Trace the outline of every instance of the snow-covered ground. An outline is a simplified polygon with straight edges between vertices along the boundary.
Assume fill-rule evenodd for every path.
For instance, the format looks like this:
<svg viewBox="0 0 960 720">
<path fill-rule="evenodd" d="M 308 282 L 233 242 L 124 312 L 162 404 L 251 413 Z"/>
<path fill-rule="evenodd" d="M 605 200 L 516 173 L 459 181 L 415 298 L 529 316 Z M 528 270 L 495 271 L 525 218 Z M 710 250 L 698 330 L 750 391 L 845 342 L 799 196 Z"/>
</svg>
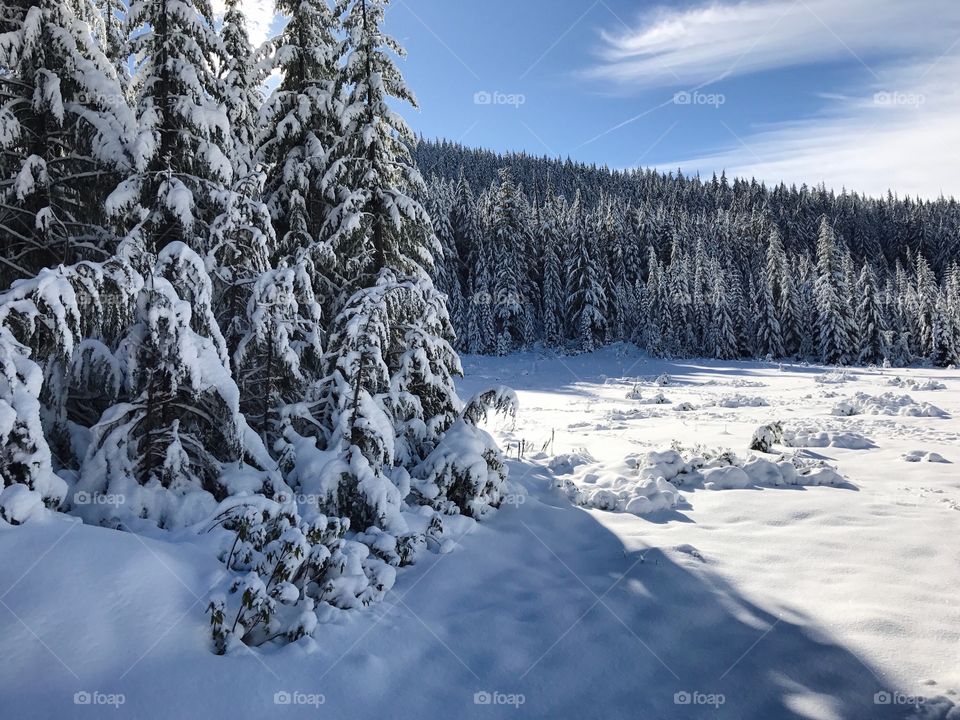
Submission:
<svg viewBox="0 0 960 720">
<path fill-rule="evenodd" d="M 158 533 L 152 538 L 91 527 L 61 515 L 49 515 L 21 527 L 0 526 L 0 718 L 316 717 L 321 718 L 757 718 L 946 718 L 960 684 L 960 372 L 951 370 L 845 370 L 790 365 L 651 360 L 623 346 L 576 357 L 466 358 L 462 395 L 502 382 L 517 389 L 522 408 L 515 424 L 494 423 L 498 438 L 511 454 L 512 492 L 503 508 L 480 526 L 465 522 L 455 550 L 402 570 L 385 601 L 362 611 L 333 611 L 312 637 L 289 646 L 218 657 L 210 652 L 205 602 L 224 571 L 204 538 Z M 749 445 L 759 427 L 777 422 L 772 452 L 750 461 Z"/>
</svg>

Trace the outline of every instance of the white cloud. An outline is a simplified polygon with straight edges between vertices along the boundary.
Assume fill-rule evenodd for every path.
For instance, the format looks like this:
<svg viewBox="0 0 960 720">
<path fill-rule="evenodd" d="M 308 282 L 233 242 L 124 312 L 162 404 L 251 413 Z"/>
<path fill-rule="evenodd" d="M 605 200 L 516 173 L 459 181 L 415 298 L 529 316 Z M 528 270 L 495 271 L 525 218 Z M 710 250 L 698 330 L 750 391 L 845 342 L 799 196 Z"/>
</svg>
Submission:
<svg viewBox="0 0 960 720">
<path fill-rule="evenodd" d="M 843 188 L 876 196 L 885 194 L 889 189 L 900 195 L 917 195 L 928 198 L 960 196 L 960 90 L 956 78 L 960 76 L 960 57 L 949 56 L 934 64 L 920 63 L 892 70 L 880 69 L 880 79 L 860 96 L 844 95 L 819 116 L 771 126 L 734 138 L 726 149 L 700 157 L 663 163 L 661 169 L 708 173 L 724 169 L 731 176 L 761 179 L 770 183 L 820 184 L 839 190 Z"/>
<path fill-rule="evenodd" d="M 956 0 L 927 0 L 921 4 L 899 0 L 762 0 L 732 4 L 715 3 L 686 9 L 661 8 L 644 16 L 636 28 L 620 34 L 603 33 L 604 45 L 597 64 L 585 72 L 590 77 L 609 80 L 625 89 L 668 85 L 709 83 L 726 77 L 810 63 L 854 58 L 869 70 L 877 56 L 908 53 L 942 52 L 957 38 L 960 7 Z"/>
<path fill-rule="evenodd" d="M 598 62 L 584 73 L 624 92 L 666 86 L 688 89 L 709 86 L 731 76 L 842 60 L 861 71 L 859 84 L 838 89 L 834 80 L 821 92 L 811 94 L 795 120 L 762 127 L 730 128 L 730 143 L 714 152 L 661 164 L 662 169 L 707 173 L 725 169 L 727 174 L 777 182 L 819 184 L 878 195 L 891 189 L 901 195 L 960 196 L 960 8 L 958 0 L 926 0 L 922 4 L 897 0 L 756 0 L 752 2 L 719 2 L 682 9 L 662 8 L 644 16 L 633 30 L 618 35 L 606 34 Z M 756 98 L 758 108 L 763 108 L 764 98 Z"/>
</svg>

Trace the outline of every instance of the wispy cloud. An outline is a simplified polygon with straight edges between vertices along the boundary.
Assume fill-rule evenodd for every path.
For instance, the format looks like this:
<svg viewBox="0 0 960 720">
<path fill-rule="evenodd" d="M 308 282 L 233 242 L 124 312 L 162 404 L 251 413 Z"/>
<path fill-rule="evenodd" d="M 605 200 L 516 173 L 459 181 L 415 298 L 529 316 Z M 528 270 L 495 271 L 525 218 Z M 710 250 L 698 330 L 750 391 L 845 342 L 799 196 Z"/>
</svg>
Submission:
<svg viewBox="0 0 960 720">
<path fill-rule="evenodd" d="M 921 4 L 896 0 L 763 0 L 756 2 L 718 3 L 683 9 L 663 8 L 647 13 L 631 31 L 604 34 L 598 62 L 586 71 L 587 76 L 610 81 L 628 90 L 682 83 L 699 84 L 764 70 L 842 59 L 853 59 L 871 72 L 875 60 L 895 54 L 925 53 L 945 49 L 957 36 L 958 9 L 956 0 L 927 0 Z"/>
<path fill-rule="evenodd" d="M 710 86 L 732 76 L 840 61 L 860 71 L 848 87 L 837 88 L 835 79 L 821 91 L 795 104 L 796 119 L 772 125 L 723 126 L 730 141 L 713 151 L 660 164 L 665 169 L 707 173 L 724 169 L 731 175 L 753 177 L 770 182 L 820 184 L 878 195 L 892 189 L 897 193 L 926 196 L 960 195 L 960 19 L 960 4 L 955 0 L 927 0 L 921 4 L 891 0 L 760 0 L 655 10 L 642 17 L 632 31 L 604 35 L 598 62 L 584 73 L 622 91 L 640 91 L 663 86 L 687 88 Z M 766 110 L 760 93 L 755 99 L 758 117 Z"/>
<path fill-rule="evenodd" d="M 662 163 L 662 169 L 707 173 L 724 169 L 729 175 L 775 182 L 819 184 L 838 190 L 843 187 L 878 197 L 891 190 L 900 195 L 916 195 L 928 198 L 960 196 L 960 84 L 960 56 L 947 56 L 934 65 L 924 62 L 895 69 L 880 69 L 880 80 L 870 84 L 860 96 L 849 95 L 836 98 L 828 108 L 814 117 L 769 126 L 733 136 L 728 147 L 712 154 Z"/>
</svg>

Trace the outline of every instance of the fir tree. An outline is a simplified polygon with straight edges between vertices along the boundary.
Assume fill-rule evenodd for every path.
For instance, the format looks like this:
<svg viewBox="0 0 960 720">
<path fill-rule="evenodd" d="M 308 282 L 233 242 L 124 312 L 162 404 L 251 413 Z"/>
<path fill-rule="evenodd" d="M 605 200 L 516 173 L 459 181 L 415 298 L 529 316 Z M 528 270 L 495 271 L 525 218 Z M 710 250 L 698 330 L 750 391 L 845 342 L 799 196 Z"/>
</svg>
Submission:
<svg viewBox="0 0 960 720">
<path fill-rule="evenodd" d="M 604 342 L 607 328 L 603 310 L 606 304 L 606 300 L 597 262 L 594 236 L 586 218 L 580 218 L 571 229 L 571 256 L 568 270 L 567 297 L 567 315 L 571 331 L 579 340 L 580 348 L 586 351 L 594 350 Z"/>
<path fill-rule="evenodd" d="M 817 276 L 815 286 L 815 296 L 817 305 L 820 355 L 823 362 L 831 364 L 846 364 L 850 357 L 850 319 L 847 305 L 849 294 L 846 289 L 842 258 L 833 230 L 825 215 L 821 220 L 817 250 Z"/>
<path fill-rule="evenodd" d="M 114 251 L 114 238 L 105 226 L 102 210 L 105 194 L 103 181 L 128 167 L 127 153 L 135 127 L 113 64 L 104 54 L 89 25 L 81 21 L 96 15 L 96 9 L 86 0 L 70 3 L 45 0 L 33 4 L 4 6 L 3 31 L 0 40 L 0 86 L 4 93 L 4 108 L 0 116 L 0 201 L 0 229 L 5 237 L 0 252 L 0 283 L 34 276 L 42 267 L 72 263 L 84 258 L 105 259 Z"/>
<path fill-rule="evenodd" d="M 887 328 L 878 293 L 876 278 L 870 266 L 865 265 L 858 280 L 857 287 L 857 296 L 859 300 L 857 308 L 856 319 L 858 326 L 857 336 L 859 345 L 858 362 L 863 364 L 878 363 L 885 359 L 887 355 L 885 336 L 886 338 Z"/>
</svg>

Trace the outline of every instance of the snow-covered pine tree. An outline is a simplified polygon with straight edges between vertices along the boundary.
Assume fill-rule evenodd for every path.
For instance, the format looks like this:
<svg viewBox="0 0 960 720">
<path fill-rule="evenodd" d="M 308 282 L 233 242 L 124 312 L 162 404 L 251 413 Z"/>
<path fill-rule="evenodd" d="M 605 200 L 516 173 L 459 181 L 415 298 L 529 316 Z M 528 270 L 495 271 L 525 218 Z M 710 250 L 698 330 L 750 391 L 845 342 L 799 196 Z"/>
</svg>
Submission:
<svg viewBox="0 0 960 720">
<path fill-rule="evenodd" d="M 886 338 L 887 328 L 883 309 L 880 302 L 875 273 L 869 265 L 864 265 L 857 283 L 857 294 L 858 301 L 856 317 L 857 326 L 858 352 L 857 361 L 862 364 L 879 363 L 887 358 Z"/>
<path fill-rule="evenodd" d="M 459 262 L 451 220 L 452 206 L 453 202 L 452 187 L 447 183 L 434 178 L 427 192 L 427 207 L 440 248 L 434 259 L 434 281 L 438 291 L 445 295 L 452 326 L 457 339 L 465 333 L 465 323 L 466 311 L 464 294 L 460 279 Z"/>
<path fill-rule="evenodd" d="M 915 351 L 918 355 L 929 357 L 933 350 L 933 322 L 939 291 L 936 278 L 926 258 L 921 254 L 917 254 L 915 262 L 915 270 L 913 304 L 913 320 L 916 330 L 914 338 L 916 343 Z"/>
<path fill-rule="evenodd" d="M 302 400 L 309 383 L 320 376 L 322 352 L 320 333 L 321 308 L 314 297 L 309 263 L 304 259 L 300 264 L 288 268 L 283 262 L 277 269 L 265 271 L 256 282 L 246 310 L 247 333 L 240 341 L 234 357 L 237 382 L 241 392 L 241 408 L 251 427 L 260 434 L 268 448 L 275 449 L 275 444 L 282 431 L 282 421 L 287 407 Z"/>
<path fill-rule="evenodd" d="M 230 157 L 233 167 L 233 176 L 236 182 L 242 182 L 253 174 L 257 167 L 256 155 L 259 114 L 263 99 L 260 89 L 263 77 L 256 63 L 256 53 L 250 42 L 244 15 L 238 0 L 226 0 L 226 9 L 220 31 L 220 36 L 225 57 L 220 73 L 220 92 L 230 124 Z"/>
<path fill-rule="evenodd" d="M 400 273 L 420 273 L 433 269 L 433 254 L 439 250 L 429 215 L 413 196 L 420 193 L 423 181 L 411 158 L 409 148 L 416 140 L 406 123 L 390 106 L 390 98 L 417 107 L 415 97 L 407 86 L 392 56 L 402 57 L 405 53 L 402 47 L 382 30 L 384 10 L 389 0 L 353 0 L 344 19 L 344 28 L 347 38 L 342 84 L 346 89 L 342 136 L 333 149 L 335 160 L 330 172 L 338 191 L 338 202 L 328 217 L 326 227 L 335 260 L 348 287 L 354 289 L 372 286 L 382 268 L 389 267 Z"/>
<path fill-rule="evenodd" d="M 102 45 L 103 52 L 115 69 L 118 82 L 122 92 L 128 100 L 131 87 L 130 62 L 130 42 L 126 25 L 127 4 L 122 0 L 99 0 L 98 4 L 102 17 L 103 34 Z"/>
<path fill-rule="evenodd" d="M 738 343 L 732 315 L 727 287 L 728 280 L 726 274 L 722 268 L 718 268 L 714 278 L 713 303 L 712 307 L 713 323 L 712 333 L 713 356 L 718 359 L 728 360 L 737 358 L 739 354 Z"/>
<path fill-rule="evenodd" d="M 210 297 L 210 279 L 204 274 L 187 274 L 176 278 L 188 301 L 163 274 L 170 268 L 203 268 L 202 260 L 181 242 L 169 245 L 139 293 L 134 323 L 116 351 L 124 380 L 119 403 L 108 409 L 91 430 L 91 440 L 73 499 L 77 509 L 96 522 L 147 517 L 165 527 L 194 523 L 208 515 L 231 491 L 224 470 L 228 466 L 240 467 L 245 460 L 259 467 L 262 493 L 271 494 L 279 479 L 271 474 L 275 466 L 240 414 L 238 389 L 225 362 L 222 338 L 201 335 L 195 328 L 206 328 L 210 314 L 202 299 Z M 80 497 L 103 496 L 124 498 L 122 505 L 97 502 L 80 507 Z M 200 318 L 195 318 L 191 303 L 196 303 Z"/>
<path fill-rule="evenodd" d="M 33 3 L 4 4 L 0 43 L 0 84 L 5 98 L 0 116 L 0 230 L 5 238 L 0 249 L 0 282 L 5 286 L 14 279 L 31 277 L 45 266 L 73 263 L 82 258 L 105 259 L 114 250 L 114 236 L 104 229 L 102 207 L 109 180 L 128 165 L 126 153 L 134 131 L 133 119 L 111 61 L 105 56 L 90 25 L 82 20 L 99 16 L 89 0 L 68 3 L 57 0 L 43 0 Z"/>
<path fill-rule="evenodd" d="M 339 204 L 328 217 L 331 241 L 337 264 L 351 271 L 341 291 L 347 298 L 334 318 L 326 356 L 327 377 L 322 390 L 334 429 L 328 445 L 341 459 L 334 486 L 327 488 L 328 497 L 335 499 L 336 511 L 351 519 L 355 529 L 375 527 L 395 534 L 405 528 L 398 509 L 410 490 L 408 470 L 440 445 L 460 406 L 451 377 L 460 373 L 459 361 L 449 344 L 452 333 L 445 306 L 428 276 L 437 243 L 428 214 L 413 197 L 422 191 L 422 179 L 413 167 L 407 144 L 414 140 L 405 123 L 389 105 L 390 98 L 414 102 L 390 53 L 403 54 L 399 45 L 382 32 L 384 0 L 354 0 L 343 23 L 347 38 L 344 83 L 347 89 L 343 138 L 335 148 Z"/>
<path fill-rule="evenodd" d="M 771 280 L 766 269 L 761 272 L 759 287 L 760 296 L 759 301 L 760 311 L 757 320 L 757 327 L 756 348 L 759 357 L 766 357 L 779 358 L 785 354 L 782 339 L 782 334 L 774 294 L 775 283 Z"/>
<path fill-rule="evenodd" d="M 263 197 L 270 210 L 279 244 L 278 255 L 294 255 L 299 251 L 317 252 L 323 250 L 322 242 L 329 233 L 322 230 L 336 201 L 338 188 L 330 175 L 333 150 L 343 133 L 338 70 L 342 47 L 337 38 L 339 19 L 327 0 L 279 0 L 277 10 L 291 16 L 282 33 L 268 44 L 269 54 L 262 70 L 280 74 L 280 81 L 262 108 L 257 159 L 268 168 Z M 329 302 L 337 292 L 320 281 L 329 271 L 330 257 L 313 257 L 319 274 L 315 281 L 315 289 L 321 301 Z"/>
<path fill-rule="evenodd" d="M 933 312 L 931 327 L 931 349 L 930 360 L 933 365 L 940 367 L 955 365 L 960 361 L 960 349 L 957 345 L 958 327 L 958 320 L 952 311 L 944 294 L 939 294 Z"/>
<path fill-rule="evenodd" d="M 508 167 L 500 171 L 491 209 L 490 228 L 490 246 L 493 265 L 492 297 L 496 339 L 496 352 L 500 355 L 505 355 L 526 345 L 530 340 L 528 333 L 527 301 L 523 294 L 523 251 L 527 244 L 526 209 L 523 202 L 521 190 L 514 183 Z"/>
<path fill-rule="evenodd" d="M 845 283 L 842 255 L 829 219 L 825 215 L 821 218 L 817 249 L 817 273 L 814 290 L 817 310 L 820 358 L 826 364 L 846 364 L 850 359 L 850 335 L 851 319 L 848 304 L 850 296 Z"/>
<path fill-rule="evenodd" d="M 647 279 L 645 287 L 644 302 L 646 312 L 643 333 L 645 347 L 650 354 L 657 357 L 662 357 L 666 351 L 663 330 L 667 316 L 661 292 L 661 276 L 663 272 L 656 254 L 654 247 L 648 245 Z"/>
<path fill-rule="evenodd" d="M 602 345 L 606 337 L 607 327 L 604 311 L 606 299 L 598 265 L 596 242 L 593 225 L 589 216 L 575 217 L 571 230 L 570 245 L 571 252 L 567 274 L 567 297 L 566 312 L 572 336 L 578 339 L 580 350 L 591 351 Z M 578 203 L 574 202 L 574 208 L 578 207 Z"/>
<path fill-rule="evenodd" d="M 775 224 L 770 231 L 766 257 L 766 273 L 767 283 L 773 296 L 777 319 L 780 325 L 783 350 L 785 355 L 796 355 L 800 348 L 799 318 L 797 314 L 797 296 L 788 258 L 778 229 Z"/>
<path fill-rule="evenodd" d="M 471 254 L 471 266 L 469 272 L 469 285 L 471 289 L 467 310 L 467 336 L 463 345 L 468 353 L 487 353 L 494 352 L 496 347 L 496 334 L 494 316 L 490 254 L 483 236 L 478 238 L 476 250 Z"/>
<path fill-rule="evenodd" d="M 543 245 L 543 287 L 542 294 L 544 339 L 549 347 L 559 347 L 563 345 L 565 337 L 565 298 L 566 278 L 561 257 L 565 243 L 565 234 L 563 230 L 561 210 L 558 199 L 554 194 L 552 188 L 548 188 L 540 213 L 539 238 Z"/>
<path fill-rule="evenodd" d="M 618 210 L 609 199 L 598 211 L 596 234 L 597 254 L 596 263 L 606 302 L 603 311 L 607 328 L 604 336 L 610 338 L 622 338 L 625 332 L 627 307 L 626 276 L 621 230 L 622 222 L 617 219 Z"/>
<path fill-rule="evenodd" d="M 171 242 L 182 241 L 203 256 L 212 249 L 210 224 L 221 214 L 225 191 L 232 181 L 233 171 L 228 155 L 230 148 L 230 124 L 225 107 L 218 101 L 219 82 L 215 68 L 223 54 L 221 41 L 214 29 L 210 0 L 133 0 L 127 15 L 127 26 L 131 32 L 131 49 L 138 61 L 132 87 L 137 99 L 138 135 L 133 145 L 133 169 L 107 199 L 107 211 L 124 219 L 129 229 L 127 244 L 136 268 L 149 276 L 152 256 Z"/>
</svg>

